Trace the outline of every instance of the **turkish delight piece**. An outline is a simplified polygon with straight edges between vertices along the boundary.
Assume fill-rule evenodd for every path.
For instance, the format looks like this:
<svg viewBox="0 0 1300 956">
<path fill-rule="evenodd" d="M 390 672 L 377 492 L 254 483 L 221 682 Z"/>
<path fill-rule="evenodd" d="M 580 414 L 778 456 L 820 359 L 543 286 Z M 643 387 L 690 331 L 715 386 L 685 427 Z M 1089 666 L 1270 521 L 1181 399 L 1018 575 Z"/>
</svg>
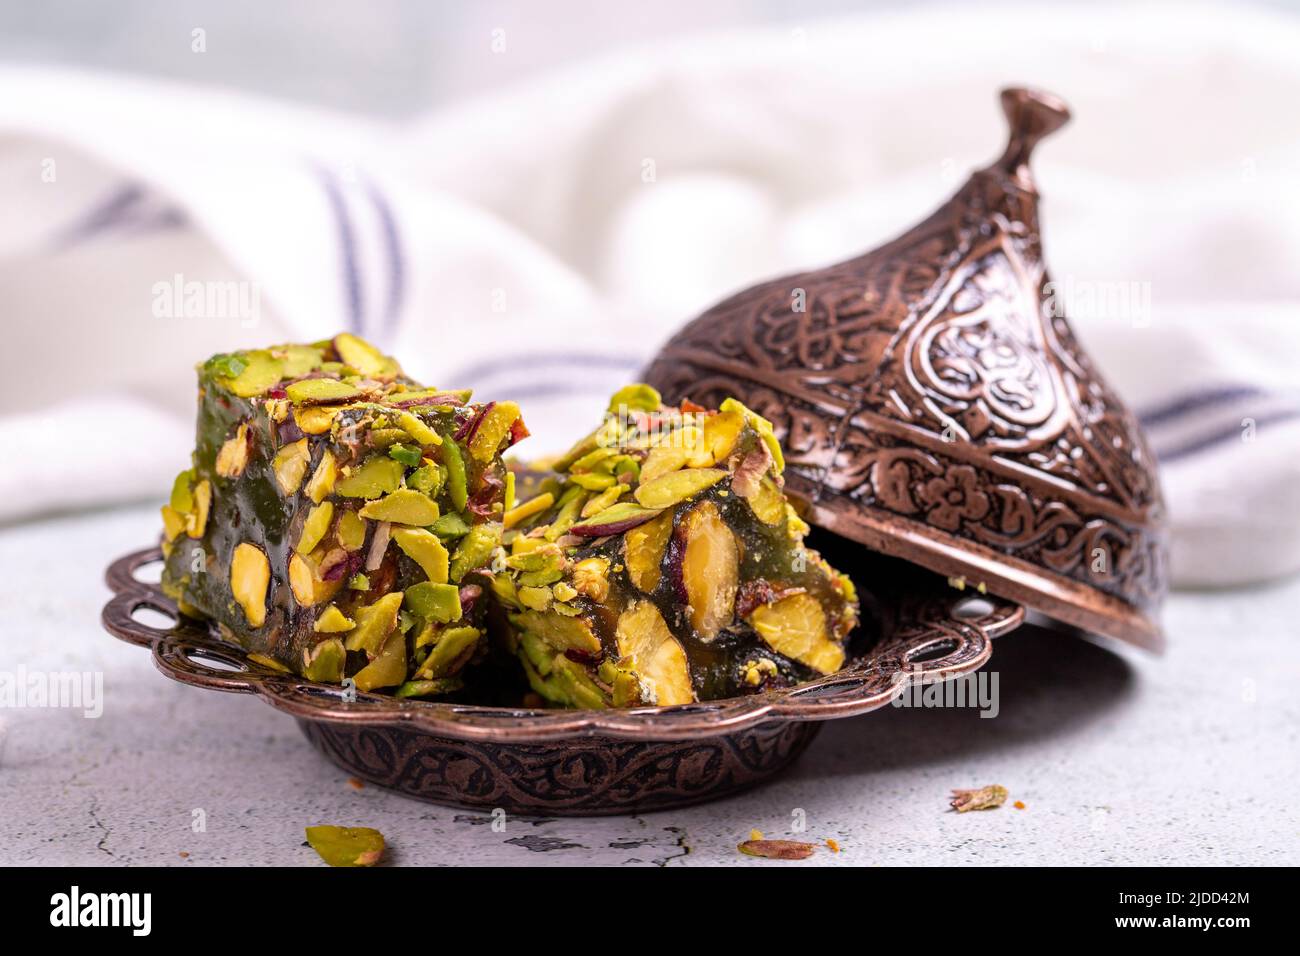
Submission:
<svg viewBox="0 0 1300 956">
<path fill-rule="evenodd" d="M 783 455 L 767 421 L 731 399 L 715 410 L 696 406 L 664 407 L 656 391 L 641 384 L 621 390 L 611 401 L 604 424 L 560 458 L 517 471 L 512 486 L 518 501 L 504 515 L 506 559 L 493 578 L 494 594 L 506 610 L 508 646 L 519 656 L 534 692 L 553 703 L 573 707 L 673 705 L 743 694 L 832 673 L 844 664 L 846 639 L 859 618 L 853 583 L 803 544 L 808 528 L 783 495 Z"/>
<path fill-rule="evenodd" d="M 426 389 L 403 374 L 397 362 L 356 336 L 342 334 L 329 341 L 216 355 L 200 366 L 197 434 L 191 467 L 177 477 L 169 503 L 164 506 L 164 589 L 187 615 L 207 619 L 264 665 L 333 684 L 349 678 L 363 691 L 386 689 L 401 696 L 426 697 L 453 691 L 466 664 L 484 653 L 486 579 L 474 580 L 501 543 L 508 476 L 501 455 L 527 432 L 514 402 L 472 404 L 469 391 Z"/>
</svg>

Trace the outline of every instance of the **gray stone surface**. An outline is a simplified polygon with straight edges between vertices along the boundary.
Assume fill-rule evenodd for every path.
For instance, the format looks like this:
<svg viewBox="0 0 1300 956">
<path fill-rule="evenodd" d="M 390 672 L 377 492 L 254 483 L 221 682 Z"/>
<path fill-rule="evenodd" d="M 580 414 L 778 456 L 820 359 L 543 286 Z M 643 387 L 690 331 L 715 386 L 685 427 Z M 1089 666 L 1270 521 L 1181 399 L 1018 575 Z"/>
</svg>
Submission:
<svg viewBox="0 0 1300 956">
<path fill-rule="evenodd" d="M 504 832 L 494 832 L 487 817 L 411 801 L 372 787 L 353 790 L 344 774 L 307 746 L 291 719 L 250 698 L 203 691 L 171 683 L 154 670 L 145 651 L 117 642 L 101 630 L 102 570 L 111 558 L 146 543 L 156 532 L 156 510 L 135 508 L 96 514 L 68 516 L 0 529 L 0 670 L 98 671 L 104 674 L 104 715 L 90 720 L 73 710 L 0 709 L 0 864 L 318 865 L 302 838 L 304 824 L 329 823 L 376 826 L 389 838 L 391 864 L 881 865 L 886 864 L 1300 864 L 1300 821 L 1293 796 L 1300 773 L 1300 645 L 1296 615 L 1300 581 L 1247 591 L 1176 595 L 1167 611 L 1171 650 L 1162 660 L 1049 632 L 1019 632 L 999 641 L 991 666 L 1000 673 L 1000 716 L 981 720 L 973 711 L 893 709 L 830 724 L 792 771 L 764 789 L 684 811 L 605 819 L 509 820 Z M 838 840 L 843 852 L 820 851 L 806 863 L 778 863 L 741 857 L 734 847 L 755 827 L 767 835 Z M 1026 807 L 960 815 L 945 811 L 948 789 L 998 782 Z M 796 809 L 807 818 L 804 833 L 791 833 Z M 202 811 L 207 829 L 194 832 L 195 811 Z"/>
</svg>

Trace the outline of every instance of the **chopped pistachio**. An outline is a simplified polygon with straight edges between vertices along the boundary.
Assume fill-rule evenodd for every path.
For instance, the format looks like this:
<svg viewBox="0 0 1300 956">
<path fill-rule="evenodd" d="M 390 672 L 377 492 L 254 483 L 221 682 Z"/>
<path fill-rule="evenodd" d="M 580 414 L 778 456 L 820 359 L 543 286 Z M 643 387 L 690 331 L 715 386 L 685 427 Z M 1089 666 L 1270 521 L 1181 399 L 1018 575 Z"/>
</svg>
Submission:
<svg viewBox="0 0 1300 956">
<path fill-rule="evenodd" d="M 321 633 L 341 633 L 351 630 L 356 623 L 341 612 L 336 605 L 331 604 L 320 614 L 314 625 L 314 631 Z"/>
<path fill-rule="evenodd" d="M 640 464 L 638 460 L 630 456 L 621 456 L 614 465 L 613 472 L 615 477 L 620 479 L 621 482 L 625 480 L 634 482 L 639 480 L 640 468 Z"/>
<path fill-rule="evenodd" d="M 325 581 L 320 577 L 318 559 L 313 556 L 295 552 L 289 559 L 288 574 L 291 591 L 300 606 L 311 607 L 331 599 L 340 588 L 342 581 Z"/>
<path fill-rule="evenodd" d="M 334 507 L 332 502 L 326 500 L 312 508 L 304 522 L 296 550 L 303 553 L 308 553 L 314 550 L 329 529 L 333 516 Z"/>
<path fill-rule="evenodd" d="M 205 531 L 211 504 L 212 494 L 211 483 L 205 478 L 195 485 L 193 491 L 193 509 L 186 516 L 186 531 L 188 536 L 194 538 L 201 538 Z"/>
<path fill-rule="evenodd" d="M 287 385 L 285 391 L 289 399 L 298 404 L 325 404 L 342 402 L 359 397 L 362 393 L 360 389 L 335 379 L 327 378 L 308 378 Z"/>
<path fill-rule="evenodd" d="M 337 460 L 331 450 L 327 448 L 323 453 L 321 459 L 308 482 L 305 491 L 306 495 L 315 503 L 319 504 L 326 497 L 332 493 L 338 476 Z"/>
<path fill-rule="evenodd" d="M 358 512 L 362 518 L 420 527 L 426 526 L 437 520 L 440 515 L 440 510 L 436 502 L 418 491 L 399 488 L 381 498 L 369 502 Z"/>
<path fill-rule="evenodd" d="M 163 505 L 161 511 L 165 538 L 168 542 L 172 541 L 184 531 L 186 526 L 185 518 L 169 505 Z"/>
<path fill-rule="evenodd" d="M 679 559 L 678 586 L 686 601 L 690 623 L 698 638 L 710 642 L 733 620 L 740 573 L 740 554 L 735 534 L 724 520 L 714 502 L 706 500 L 694 505 L 678 522 L 678 537 L 686 543 Z M 812 606 L 820 612 L 820 603 L 810 598 Z"/>
<path fill-rule="evenodd" d="M 549 568 L 541 570 L 521 573 L 518 578 L 518 584 L 522 587 L 539 587 L 553 584 L 563 578 L 563 568 Z"/>
<path fill-rule="evenodd" d="M 398 443 L 389 447 L 387 451 L 389 457 L 409 467 L 416 467 L 420 465 L 423 457 L 419 447 Z"/>
<path fill-rule="evenodd" d="M 366 522 L 356 511 L 346 510 L 339 515 L 336 530 L 336 536 L 340 545 L 347 551 L 352 552 L 360 550 L 364 545 L 366 533 Z"/>
<path fill-rule="evenodd" d="M 386 451 L 395 444 L 403 444 L 409 442 L 409 437 L 403 429 L 392 427 L 383 427 L 376 421 L 368 432 L 368 442 L 378 450 Z"/>
<path fill-rule="evenodd" d="M 186 470 L 179 473 L 174 480 L 169 500 L 169 505 L 173 510 L 182 515 L 188 514 L 193 509 L 193 499 L 192 488 L 195 475 L 193 470 Z"/>
<path fill-rule="evenodd" d="M 364 592 L 370 590 L 370 584 L 368 576 L 362 573 L 359 573 L 352 576 L 348 582 L 348 589 Z"/>
<path fill-rule="evenodd" d="M 445 584 L 448 579 L 449 559 L 448 552 L 436 535 L 423 528 L 394 528 L 391 533 L 393 539 L 402 551 L 423 569 L 429 581 L 435 584 Z"/>
<path fill-rule="evenodd" d="M 526 633 L 521 636 L 521 647 L 524 651 L 521 661 L 531 687 L 541 696 L 566 706 L 594 709 L 608 707 L 608 701 L 604 692 L 586 672 L 582 666 L 570 660 L 536 637 Z"/>
<path fill-rule="evenodd" d="M 525 607 L 537 611 L 545 611 L 552 605 L 553 597 L 550 587 L 541 586 L 520 586 L 517 590 L 518 601 Z"/>
<path fill-rule="evenodd" d="M 452 557 L 449 570 L 450 581 L 458 584 L 466 573 L 487 564 L 491 559 L 492 554 L 501 543 L 501 529 L 499 525 L 484 523 L 475 526 L 461 539 Z"/>
<path fill-rule="evenodd" d="M 640 600 L 619 615 L 616 627 L 616 641 L 619 655 L 627 660 L 646 687 L 648 701 L 662 707 L 690 703 L 695 700 L 687 657 L 682 646 L 673 635 L 655 605 L 648 600 Z"/>
<path fill-rule="evenodd" d="M 380 861 L 384 848 L 384 838 L 378 831 L 370 828 L 348 828 L 333 826 L 312 826 L 305 829 L 307 841 L 326 863 L 335 867 L 348 867 L 371 866 Z"/>
<path fill-rule="evenodd" d="M 764 476 L 758 484 L 756 492 L 747 498 L 748 503 L 755 514 L 765 525 L 778 525 L 786 512 L 786 504 L 783 495 L 769 476 Z"/>
<path fill-rule="evenodd" d="M 342 361 L 365 376 L 373 378 L 393 377 L 400 374 L 400 369 L 395 360 L 385 355 L 367 341 L 349 333 L 342 333 L 334 337 L 333 344 L 335 350 Z"/>
<path fill-rule="evenodd" d="M 399 388 L 388 396 L 388 401 L 401 406 L 448 409 L 467 403 L 472 396 L 472 390 L 406 389 Z"/>
<path fill-rule="evenodd" d="M 532 546 L 522 547 L 514 551 L 506 560 L 506 566 L 516 570 L 531 572 L 564 569 L 565 559 L 562 550 L 554 543 L 534 539 L 537 543 Z"/>
<path fill-rule="evenodd" d="M 460 538 L 469 532 L 470 526 L 460 514 L 454 513 L 443 515 L 430 525 L 428 529 L 442 538 L 449 539 Z"/>
<path fill-rule="evenodd" d="M 751 839 L 738 845 L 738 850 L 745 855 L 770 859 L 787 860 L 800 860 L 810 858 L 815 851 L 815 844 L 800 841 Z"/>
<path fill-rule="evenodd" d="M 745 416 L 737 410 L 727 410 L 706 417 L 702 430 L 701 440 L 696 448 L 692 450 L 688 463 L 692 467 L 707 467 L 719 462 L 725 461 L 730 454 L 745 424 Z"/>
<path fill-rule="evenodd" d="M 226 387 L 233 393 L 242 398 L 249 398 L 259 395 L 278 384 L 282 378 L 283 364 L 280 360 L 273 358 L 269 352 L 259 350 L 243 354 L 244 368 L 232 379 L 225 380 Z"/>
<path fill-rule="evenodd" d="M 214 469 L 220 477 L 235 478 L 242 474 L 248 464 L 250 447 L 248 437 L 248 424 L 242 421 L 238 426 L 235 434 L 222 445 L 215 459 Z"/>
<path fill-rule="evenodd" d="M 1008 796 L 1008 790 L 1003 786 L 996 784 L 976 789 L 953 789 L 950 806 L 959 813 L 975 810 L 985 810 L 999 808 L 1004 804 Z"/>
<path fill-rule="evenodd" d="M 579 516 L 587 497 L 587 492 L 580 487 L 574 486 L 567 489 L 561 497 L 558 503 L 559 510 L 549 524 L 545 533 L 547 540 L 554 541 L 567 532 L 573 527 Z"/>
<path fill-rule="evenodd" d="M 686 465 L 688 458 L 688 453 L 684 448 L 673 445 L 661 445 L 651 449 L 642 463 L 640 470 L 640 482 L 648 483 L 662 476 L 681 469 Z"/>
<path fill-rule="evenodd" d="M 496 574 L 491 577 L 491 587 L 493 595 L 506 606 L 518 609 L 519 605 L 517 598 L 516 588 L 511 578 L 503 574 Z"/>
<path fill-rule="evenodd" d="M 448 623 L 459 619 L 462 615 L 462 608 L 459 596 L 459 589 L 454 585 L 429 581 L 418 583 L 407 588 L 405 592 L 404 607 L 425 620 L 438 623 Z"/>
<path fill-rule="evenodd" d="M 750 622 L 761 637 L 776 652 L 806 665 L 823 674 L 836 672 L 843 665 L 845 653 L 841 645 L 831 639 L 827 629 L 825 614 L 821 605 L 812 595 L 801 592 L 755 609 L 750 617 Z"/>
<path fill-rule="evenodd" d="M 654 518 L 661 513 L 659 509 L 643 507 L 635 502 L 618 502 L 610 507 L 569 527 L 573 534 L 588 537 L 600 537 L 624 532 Z"/>
<path fill-rule="evenodd" d="M 657 517 L 624 533 L 624 553 L 626 565 L 632 584 L 644 593 L 649 594 L 658 587 L 661 577 L 661 567 L 668 543 L 673 531 L 673 512 L 665 511 Z"/>
<path fill-rule="evenodd" d="M 768 447 L 773 459 L 775 473 L 780 474 L 784 468 L 784 456 L 780 444 L 775 435 L 772 423 L 748 408 L 734 398 L 727 398 L 719 405 L 719 410 L 724 413 L 733 411 L 742 414 Z"/>
<path fill-rule="evenodd" d="M 623 387 L 614 394 L 609 401 L 608 412 L 612 414 L 617 414 L 621 406 L 631 410 L 648 411 L 655 411 L 660 407 L 662 400 L 660 393 L 651 386 L 641 383 L 637 383 Z"/>
<path fill-rule="evenodd" d="M 310 460 L 310 451 L 307 438 L 302 438 L 281 448 L 274 457 L 272 465 L 277 484 L 284 495 L 289 496 L 296 494 L 301 484 Z"/>
<path fill-rule="evenodd" d="M 391 592 L 372 604 L 358 608 L 354 613 L 356 625 L 348 635 L 345 642 L 346 648 L 351 651 L 364 650 L 371 659 L 375 658 L 380 652 L 390 634 L 396 631 L 399 612 L 403 597 L 402 592 Z"/>
<path fill-rule="evenodd" d="M 435 497 L 440 491 L 444 481 L 444 470 L 427 458 L 422 458 L 423 464 L 408 476 L 406 482 L 408 487 L 421 492 L 431 497 Z"/>
<path fill-rule="evenodd" d="M 530 609 L 511 616 L 511 620 L 524 630 L 545 641 L 560 652 L 570 650 L 593 655 L 599 653 L 601 645 L 588 622 L 582 618 L 571 618 Z"/>
<path fill-rule="evenodd" d="M 496 455 L 501 443 L 509 434 L 513 425 L 520 415 L 519 405 L 511 401 L 495 402 L 483 413 L 483 417 L 470 441 L 469 448 L 471 456 L 479 462 L 488 463 Z"/>
<path fill-rule="evenodd" d="M 608 595 L 610 585 L 608 578 L 610 563 L 609 559 L 602 557 L 593 557 L 579 561 L 574 565 L 572 573 L 572 584 L 577 591 L 598 603 L 603 602 Z"/>
<path fill-rule="evenodd" d="M 553 546 L 552 542 L 543 537 L 516 534 L 512 540 L 511 547 L 511 554 L 524 554 L 532 551 L 549 549 Z"/>
<path fill-rule="evenodd" d="M 515 492 L 516 480 L 516 475 L 514 471 L 507 470 L 505 477 L 503 496 L 503 512 L 507 512 L 513 509 L 516 504 Z"/>
<path fill-rule="evenodd" d="M 445 677 L 458 671 L 472 654 L 482 633 L 476 628 L 467 626 L 445 628 L 439 633 L 430 653 L 419 669 L 416 676 L 421 679 L 433 679 Z"/>
<path fill-rule="evenodd" d="M 432 680 L 412 680 L 405 683 L 394 692 L 394 696 L 402 698 L 426 697 L 452 693 L 463 688 L 464 684 L 460 678 L 441 678 Z"/>
<path fill-rule="evenodd" d="M 442 438 L 435 430 L 419 417 L 410 411 L 400 411 L 396 416 L 399 426 L 413 439 L 420 445 L 442 445 Z"/>
<path fill-rule="evenodd" d="M 230 574 L 230 592 L 242 609 L 249 626 L 255 628 L 261 627 L 267 617 L 266 597 L 270 579 L 270 567 L 265 553 L 257 546 L 243 541 L 234 550 L 231 561 Z"/>
<path fill-rule="evenodd" d="M 455 511 L 463 511 L 468 500 L 467 477 L 464 460 L 459 447 L 455 441 L 449 441 L 442 444 L 443 463 L 447 471 L 447 481 L 448 493 Z"/>
<path fill-rule="evenodd" d="M 709 468 L 692 468 L 669 473 L 642 484 L 635 491 L 634 496 L 639 504 L 646 508 L 665 508 L 673 506 L 718 483 L 729 474 L 725 470 Z"/>
<path fill-rule="evenodd" d="M 247 654 L 248 660 L 273 670 L 283 673 L 293 673 L 290 669 L 283 664 L 268 656 L 257 652 Z"/>
<path fill-rule="evenodd" d="M 282 373 L 284 378 L 297 378 L 308 374 L 317 369 L 321 364 L 323 356 L 322 349 L 316 346 L 292 344 L 272 349 L 271 355 L 282 362 Z"/>
<path fill-rule="evenodd" d="M 397 686 L 405 681 L 407 676 L 406 644 L 404 634 L 395 626 L 386 637 L 379 653 L 368 664 L 355 674 L 353 678 L 358 689 L 367 692 L 380 688 Z"/>
<path fill-rule="evenodd" d="M 302 432 L 310 435 L 323 434 L 331 429 L 340 409 L 336 407 L 324 406 L 300 406 L 294 408 L 293 414 L 295 422 Z"/>
<path fill-rule="evenodd" d="M 580 511 L 583 519 L 589 518 L 613 506 L 623 494 L 629 490 L 629 485 L 618 483 L 612 485 L 585 503 Z"/>
<path fill-rule="evenodd" d="M 340 496 L 370 499 L 374 499 L 397 490 L 401 483 L 404 471 L 402 464 L 385 456 L 373 455 L 365 460 L 358 468 L 337 480 L 334 491 Z"/>
<path fill-rule="evenodd" d="M 202 370 L 207 373 L 217 378 L 232 379 L 238 376 L 247 366 L 247 362 L 238 354 L 223 353 L 214 355 L 203 363 Z"/>
<path fill-rule="evenodd" d="M 322 641 L 310 648 L 305 648 L 303 654 L 303 675 L 310 680 L 331 683 L 339 683 L 343 678 L 346 659 L 346 651 L 340 638 L 331 638 Z"/>
<path fill-rule="evenodd" d="M 546 511 L 554 502 L 554 496 L 549 492 L 545 492 L 505 512 L 503 519 L 504 526 L 509 529 L 532 516 Z"/>
<path fill-rule="evenodd" d="M 589 473 L 578 473 L 569 476 L 569 480 L 580 487 L 590 491 L 602 491 L 612 486 L 616 480 L 611 474 Z"/>
<path fill-rule="evenodd" d="M 577 473 L 590 471 L 605 463 L 619 453 L 615 447 L 602 446 L 594 449 L 575 460 L 565 471 L 572 473 Z"/>
<path fill-rule="evenodd" d="M 767 658 L 757 658 L 746 662 L 741 666 L 742 679 L 747 686 L 754 687 L 760 686 L 767 680 L 777 675 L 779 671 L 774 662 Z"/>
</svg>

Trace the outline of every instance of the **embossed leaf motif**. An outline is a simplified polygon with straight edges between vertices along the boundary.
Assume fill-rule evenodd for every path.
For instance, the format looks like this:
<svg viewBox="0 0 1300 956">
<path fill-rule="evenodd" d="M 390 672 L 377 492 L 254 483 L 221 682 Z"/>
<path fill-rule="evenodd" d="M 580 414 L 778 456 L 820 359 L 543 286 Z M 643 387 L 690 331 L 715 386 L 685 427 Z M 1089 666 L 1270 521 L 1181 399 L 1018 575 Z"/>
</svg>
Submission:
<svg viewBox="0 0 1300 956">
<path fill-rule="evenodd" d="M 920 510 L 913 498 L 910 490 L 912 478 L 911 471 L 905 458 L 901 455 L 882 454 L 871 466 L 871 482 L 875 497 L 883 506 L 893 511 L 904 514 L 911 514 Z"/>
<path fill-rule="evenodd" d="M 1001 504 L 1001 519 L 999 529 L 1004 535 L 1014 536 L 1027 535 L 1033 531 L 1035 524 L 1035 514 L 1033 506 L 1025 490 L 1015 485 L 1002 484 L 993 489 Z"/>
<path fill-rule="evenodd" d="M 942 476 L 932 479 L 921 486 L 919 496 L 926 506 L 926 519 L 931 524 L 949 531 L 957 531 L 963 520 L 980 521 L 990 510 L 989 495 L 979 488 L 979 479 L 973 467 L 962 465 L 949 467 Z"/>
<path fill-rule="evenodd" d="M 1029 306 L 1013 310 L 998 302 L 973 314 L 941 317 L 914 339 L 917 350 L 911 360 L 923 382 L 927 382 L 950 414 L 959 415 L 978 410 L 975 420 L 986 428 L 988 423 L 997 424 L 999 434 L 1010 435 L 1021 429 L 1044 425 L 1056 416 L 1061 403 L 1041 342 L 1037 341 L 1023 313 Z M 1065 424 L 1063 418 L 1055 423 L 1057 430 Z"/>
</svg>

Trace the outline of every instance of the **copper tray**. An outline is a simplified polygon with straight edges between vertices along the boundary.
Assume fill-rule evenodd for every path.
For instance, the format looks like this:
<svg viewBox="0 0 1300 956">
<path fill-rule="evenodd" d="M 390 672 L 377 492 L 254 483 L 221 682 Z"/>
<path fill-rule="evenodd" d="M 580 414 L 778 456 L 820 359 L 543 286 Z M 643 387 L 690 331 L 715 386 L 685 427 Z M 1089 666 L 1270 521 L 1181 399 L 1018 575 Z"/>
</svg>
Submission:
<svg viewBox="0 0 1300 956">
<path fill-rule="evenodd" d="M 349 702 L 339 687 L 314 682 L 249 663 L 244 650 L 223 640 L 201 623 L 182 617 L 156 584 L 139 580 L 138 569 L 162 559 L 157 547 L 124 555 L 108 568 L 105 580 L 114 594 L 101 613 L 105 628 L 120 639 L 151 650 L 156 667 L 173 680 L 212 690 L 257 694 L 271 706 L 294 717 L 311 743 L 350 773 L 409 796 L 458 807 L 546 815 L 599 815 L 665 809 L 717 798 L 760 783 L 789 765 L 808 745 L 824 720 L 858 715 L 880 708 L 911 684 L 932 682 L 974 672 L 990 659 L 991 639 L 1021 624 L 1024 610 L 1012 601 L 954 590 L 932 573 L 902 568 L 907 586 L 886 589 L 900 597 L 871 609 L 882 636 L 868 647 L 857 648 L 840 673 L 782 690 L 685 706 L 586 711 L 526 709 L 401 700 L 362 692 Z M 169 630 L 148 626 L 133 617 L 143 607 L 161 613 L 176 622 Z"/>
</svg>

